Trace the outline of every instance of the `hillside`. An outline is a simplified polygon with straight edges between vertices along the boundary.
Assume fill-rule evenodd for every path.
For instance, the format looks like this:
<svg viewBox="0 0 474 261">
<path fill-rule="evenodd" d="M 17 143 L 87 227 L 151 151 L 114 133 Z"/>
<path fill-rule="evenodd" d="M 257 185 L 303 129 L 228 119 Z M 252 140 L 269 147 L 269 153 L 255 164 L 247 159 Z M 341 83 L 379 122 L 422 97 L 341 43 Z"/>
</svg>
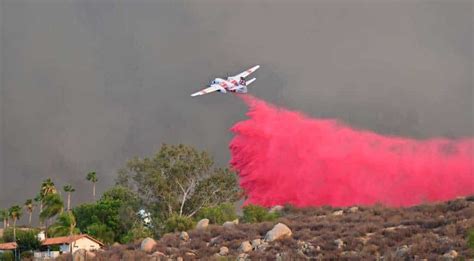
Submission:
<svg viewBox="0 0 474 261">
<path fill-rule="evenodd" d="M 148 253 L 140 250 L 140 242 L 127 245 L 115 245 L 101 252 L 91 254 L 97 260 L 153 260 L 182 259 L 186 260 L 197 259 L 228 259 L 275 260 L 314 259 L 363 260 L 448 260 L 474 257 L 473 249 L 468 247 L 468 234 L 474 227 L 474 196 L 442 203 L 423 205 L 407 208 L 386 208 L 381 206 L 367 207 L 337 208 L 325 207 L 301 209 L 286 207 L 281 210 L 281 217 L 275 221 L 252 224 L 241 224 L 225 227 L 218 225 L 210 225 L 205 229 L 188 231 L 189 238 L 178 233 L 164 235 Z M 288 226 L 292 232 L 292 236 L 270 242 L 263 241 L 266 235 L 278 222 Z M 243 243 L 248 240 L 250 245 Z M 222 255 L 217 254 L 221 251 Z"/>
</svg>

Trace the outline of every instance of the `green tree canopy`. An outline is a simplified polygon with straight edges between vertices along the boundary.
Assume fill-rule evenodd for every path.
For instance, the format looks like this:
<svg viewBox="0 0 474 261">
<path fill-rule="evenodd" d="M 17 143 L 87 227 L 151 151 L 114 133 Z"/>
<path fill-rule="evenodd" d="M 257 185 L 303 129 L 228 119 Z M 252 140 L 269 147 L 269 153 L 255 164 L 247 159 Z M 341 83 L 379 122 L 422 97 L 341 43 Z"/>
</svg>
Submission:
<svg viewBox="0 0 474 261">
<path fill-rule="evenodd" d="M 139 228 L 143 226 L 143 222 L 137 214 L 140 208 L 140 202 L 138 197 L 131 191 L 127 188 L 120 186 L 115 186 L 104 193 L 100 200 L 92 204 L 83 204 L 74 208 L 73 211 L 77 219 L 77 227 L 83 232 L 91 234 L 104 242 L 114 241 L 127 243 L 129 239 L 133 239 L 130 235 L 126 236 L 131 228 Z"/>
<path fill-rule="evenodd" d="M 50 226 L 48 233 L 51 236 L 55 237 L 73 235 L 78 234 L 80 233 L 79 229 L 76 228 L 76 220 L 72 212 L 71 211 L 67 211 L 60 214 L 54 224 Z"/>
<path fill-rule="evenodd" d="M 192 147 L 181 144 L 177 145 L 170 145 L 164 144 L 155 156 L 150 158 L 146 157 L 142 159 L 134 158 L 127 163 L 126 167 L 120 170 L 117 184 L 129 187 L 138 195 L 143 203 L 152 214 L 154 219 L 158 218 L 162 222 L 172 216 L 184 216 L 191 217 L 204 207 L 211 207 L 226 202 L 232 202 L 237 200 L 239 190 L 235 174 L 226 169 L 213 168 L 213 161 L 207 153 L 198 151 Z"/>
</svg>

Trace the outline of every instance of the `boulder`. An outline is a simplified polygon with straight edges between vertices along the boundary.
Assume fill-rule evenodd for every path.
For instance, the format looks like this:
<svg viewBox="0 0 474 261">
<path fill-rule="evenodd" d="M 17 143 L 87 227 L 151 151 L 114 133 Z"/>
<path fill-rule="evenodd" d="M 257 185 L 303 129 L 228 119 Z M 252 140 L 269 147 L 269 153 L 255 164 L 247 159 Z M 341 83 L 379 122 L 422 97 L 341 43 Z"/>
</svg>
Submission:
<svg viewBox="0 0 474 261">
<path fill-rule="evenodd" d="M 254 249 L 257 249 L 259 245 L 260 246 L 262 242 L 262 240 L 260 239 L 255 239 L 251 241 L 251 244 Z"/>
<path fill-rule="evenodd" d="M 443 259 L 446 260 L 454 260 L 457 256 L 458 258 L 458 254 L 457 251 L 453 250 L 452 250 L 448 252 L 443 255 Z"/>
<path fill-rule="evenodd" d="M 280 205 L 277 205 L 273 207 L 269 210 L 269 213 L 278 213 L 283 211 L 284 207 Z"/>
<path fill-rule="evenodd" d="M 116 242 L 112 244 L 112 247 L 119 247 L 122 245 L 120 243 Z"/>
<path fill-rule="evenodd" d="M 163 257 L 167 256 L 163 253 L 159 251 L 154 252 L 151 256 L 154 257 Z"/>
<path fill-rule="evenodd" d="M 349 207 L 349 212 L 352 213 L 354 213 L 358 211 L 359 209 L 359 208 L 355 206 L 350 208 Z"/>
<path fill-rule="evenodd" d="M 252 250 L 252 246 L 249 241 L 245 241 L 243 242 L 242 242 L 239 248 L 239 252 L 244 253 L 250 252 Z"/>
<path fill-rule="evenodd" d="M 234 227 L 235 225 L 239 224 L 239 221 L 240 220 L 236 219 L 232 221 L 227 221 L 223 223 L 223 227 L 228 228 Z"/>
<path fill-rule="evenodd" d="M 336 211 L 331 214 L 334 216 L 339 216 L 343 215 L 344 211 L 343 213 L 343 210 L 338 210 L 340 211 Z"/>
<path fill-rule="evenodd" d="M 271 242 L 275 240 L 281 239 L 287 237 L 291 237 L 292 233 L 292 232 L 286 225 L 282 223 L 278 223 L 269 231 L 267 233 L 265 237 L 265 241 Z"/>
<path fill-rule="evenodd" d="M 218 243 L 221 238 L 221 236 L 217 236 L 213 238 L 212 237 L 209 243 L 211 246 L 212 246 Z"/>
<path fill-rule="evenodd" d="M 248 254 L 244 253 L 240 253 L 242 254 L 239 254 L 237 259 L 238 261 L 242 261 L 247 260 L 248 256 Z"/>
<path fill-rule="evenodd" d="M 339 250 L 340 249 L 342 248 L 344 244 L 343 240 L 339 239 L 335 240 L 334 242 Z"/>
<path fill-rule="evenodd" d="M 404 245 L 400 247 L 395 251 L 395 258 L 400 260 L 408 258 L 409 254 L 409 249 L 407 245 Z"/>
<path fill-rule="evenodd" d="M 84 249 L 80 249 L 75 252 L 74 251 L 73 257 L 73 261 L 82 261 L 91 260 L 95 258 L 96 256 L 96 254 L 92 252 L 90 252 Z"/>
<path fill-rule="evenodd" d="M 219 255 L 224 256 L 225 256 L 229 253 L 229 249 L 226 247 L 224 246 L 220 248 Z"/>
<path fill-rule="evenodd" d="M 183 231 L 182 233 L 181 231 L 179 238 L 184 241 L 188 241 L 189 240 L 189 236 L 187 232 Z"/>
<path fill-rule="evenodd" d="M 183 261 L 184 260 L 183 257 L 177 257 L 177 259 L 175 260 L 179 261 Z"/>
<path fill-rule="evenodd" d="M 208 227 L 209 223 L 209 219 L 202 219 L 197 223 L 196 228 L 197 229 L 206 229 Z"/>
<path fill-rule="evenodd" d="M 155 240 L 149 237 L 146 238 L 142 240 L 140 249 L 143 251 L 147 252 L 151 252 L 153 249 L 157 244 Z"/>
</svg>

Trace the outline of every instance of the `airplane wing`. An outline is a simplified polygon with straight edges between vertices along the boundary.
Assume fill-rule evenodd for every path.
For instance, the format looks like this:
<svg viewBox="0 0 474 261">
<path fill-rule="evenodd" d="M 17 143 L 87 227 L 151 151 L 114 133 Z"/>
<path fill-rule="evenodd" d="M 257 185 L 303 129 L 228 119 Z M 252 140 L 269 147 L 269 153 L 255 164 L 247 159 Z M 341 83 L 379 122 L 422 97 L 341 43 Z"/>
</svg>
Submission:
<svg viewBox="0 0 474 261">
<path fill-rule="evenodd" d="M 212 85 L 214 86 L 209 87 L 195 93 L 191 94 L 192 97 L 206 94 L 217 91 L 217 90 L 221 89 L 221 87 L 216 85 Z"/>
<path fill-rule="evenodd" d="M 260 68 L 260 65 L 257 65 L 253 67 L 233 77 L 239 78 L 242 77 L 246 78 L 244 77 L 246 77 L 257 70 L 258 69 Z"/>
</svg>

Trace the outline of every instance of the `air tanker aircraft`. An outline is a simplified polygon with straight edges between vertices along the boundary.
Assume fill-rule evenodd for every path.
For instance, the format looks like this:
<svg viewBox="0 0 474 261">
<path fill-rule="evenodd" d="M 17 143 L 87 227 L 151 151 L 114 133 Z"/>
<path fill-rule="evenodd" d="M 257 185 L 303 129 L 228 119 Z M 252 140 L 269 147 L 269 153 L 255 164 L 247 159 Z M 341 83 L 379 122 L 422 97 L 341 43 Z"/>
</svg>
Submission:
<svg viewBox="0 0 474 261">
<path fill-rule="evenodd" d="M 249 76 L 249 75 L 257 70 L 261 66 L 257 65 L 241 73 L 234 76 L 229 77 L 225 80 L 221 78 L 217 78 L 212 81 L 208 86 L 208 87 L 198 92 L 191 94 L 192 97 L 206 94 L 217 91 L 223 93 L 231 92 L 232 93 L 248 93 L 247 86 L 256 80 L 256 78 L 253 78 L 248 81 L 245 80 L 245 77 Z"/>
</svg>

